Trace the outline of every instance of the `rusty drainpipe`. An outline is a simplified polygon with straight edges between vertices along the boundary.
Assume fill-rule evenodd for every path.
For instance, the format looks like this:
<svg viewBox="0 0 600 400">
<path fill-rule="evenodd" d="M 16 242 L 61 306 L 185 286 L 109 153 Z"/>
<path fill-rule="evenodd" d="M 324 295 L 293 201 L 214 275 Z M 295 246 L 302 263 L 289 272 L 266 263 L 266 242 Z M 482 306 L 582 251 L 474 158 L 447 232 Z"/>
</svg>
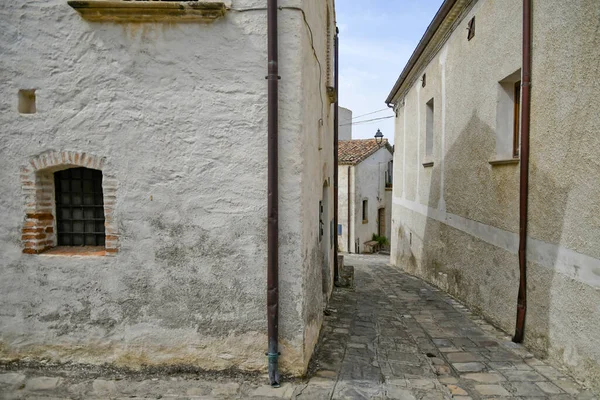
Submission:
<svg viewBox="0 0 600 400">
<path fill-rule="evenodd" d="M 268 199 L 268 228 L 267 303 L 268 339 L 268 373 L 271 386 L 279 387 L 278 359 L 279 355 L 278 346 L 278 310 L 279 306 L 278 263 L 278 78 L 278 59 L 277 0 L 267 0 L 268 71 Z"/>
<path fill-rule="evenodd" d="M 515 334 L 512 340 L 516 343 L 520 343 L 523 341 L 527 302 L 526 257 L 527 235 L 529 162 L 530 108 L 531 72 L 531 0 L 523 0 L 523 37 L 522 60 L 522 96 L 521 123 L 520 176 L 520 205 L 519 256 L 520 280 L 519 286 Z"/>
<path fill-rule="evenodd" d="M 336 26 L 336 32 L 334 40 L 334 79 L 335 93 L 334 116 L 334 146 L 333 150 L 334 154 L 334 192 L 333 196 L 334 200 L 334 223 L 335 235 L 333 235 L 334 239 L 334 284 L 339 281 L 339 275 L 338 254 L 339 252 L 337 236 L 338 222 L 338 160 L 339 118 L 339 98 L 338 100 L 339 92 L 339 30 Z"/>
<path fill-rule="evenodd" d="M 351 168 L 352 168 L 349 164 L 348 169 L 347 178 L 348 182 L 347 187 L 347 204 L 348 202 L 347 209 L 347 220 L 348 218 L 347 228 L 348 232 L 347 233 L 347 244 L 348 248 L 347 251 L 348 253 L 352 253 L 351 248 L 351 234 L 350 236 L 351 228 L 351 173 Z"/>
</svg>

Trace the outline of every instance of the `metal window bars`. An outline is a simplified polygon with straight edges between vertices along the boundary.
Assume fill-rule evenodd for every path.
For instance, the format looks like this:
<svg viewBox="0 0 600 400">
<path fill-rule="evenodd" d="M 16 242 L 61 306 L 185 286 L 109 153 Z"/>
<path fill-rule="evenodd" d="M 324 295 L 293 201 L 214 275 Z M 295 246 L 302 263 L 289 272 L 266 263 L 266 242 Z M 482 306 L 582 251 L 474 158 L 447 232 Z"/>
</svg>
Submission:
<svg viewBox="0 0 600 400">
<path fill-rule="evenodd" d="M 55 187 L 57 233 L 57 245 L 62 246 L 105 246 L 104 209 L 102 187 L 102 171 L 83 168 L 73 168 L 59 171 L 54 174 Z"/>
</svg>

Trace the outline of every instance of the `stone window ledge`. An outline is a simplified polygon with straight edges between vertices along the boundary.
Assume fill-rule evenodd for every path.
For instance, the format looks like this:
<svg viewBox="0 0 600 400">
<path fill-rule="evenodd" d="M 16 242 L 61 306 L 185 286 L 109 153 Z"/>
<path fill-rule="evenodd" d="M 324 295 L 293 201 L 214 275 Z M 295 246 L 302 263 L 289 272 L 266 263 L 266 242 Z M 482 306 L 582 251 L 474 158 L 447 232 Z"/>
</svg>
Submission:
<svg viewBox="0 0 600 400">
<path fill-rule="evenodd" d="M 488 161 L 492 166 L 501 165 L 517 164 L 520 162 L 520 158 L 509 158 L 505 159 L 496 159 Z"/>
<path fill-rule="evenodd" d="M 45 256 L 67 256 L 71 257 L 84 256 L 86 257 L 93 256 L 99 257 L 106 256 L 107 252 L 105 246 L 59 246 L 51 248 L 40 253 L 40 255 Z"/>
<path fill-rule="evenodd" d="M 183 1 L 156 1 L 96 0 L 71 0 L 67 3 L 78 12 L 85 20 L 97 22 L 139 22 L 184 21 L 211 22 L 224 16 L 227 8 L 224 2 L 207 0 Z"/>
</svg>

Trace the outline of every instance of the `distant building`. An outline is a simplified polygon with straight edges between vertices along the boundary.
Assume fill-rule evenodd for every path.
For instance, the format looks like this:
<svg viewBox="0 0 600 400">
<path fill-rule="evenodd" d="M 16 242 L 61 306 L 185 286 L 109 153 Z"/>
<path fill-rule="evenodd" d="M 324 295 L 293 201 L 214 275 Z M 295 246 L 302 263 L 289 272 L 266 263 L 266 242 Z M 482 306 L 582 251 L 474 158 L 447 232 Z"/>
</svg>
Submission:
<svg viewBox="0 0 600 400">
<path fill-rule="evenodd" d="M 600 140 L 599 27 L 600 9 L 598 0 L 532 1 L 531 85 L 524 83 L 523 70 L 530 62 L 523 61 L 524 3 L 517 0 L 445 0 L 387 99 L 396 110 L 391 262 L 451 293 L 507 332 L 515 332 L 521 266 L 526 267 L 526 312 L 523 341 L 534 353 L 565 366 L 569 372 L 600 389 Z M 520 179 L 523 104 L 521 93 L 531 86 L 531 92 L 528 215 L 520 219 Z M 520 223 L 526 222 L 527 264 L 519 263 Z"/>
<path fill-rule="evenodd" d="M 344 140 L 352 140 L 352 111 L 348 109 L 343 107 L 339 107 L 338 122 L 339 129 L 338 134 L 339 141 Z"/>
<path fill-rule="evenodd" d="M 364 139 L 362 140 L 350 140 L 340 141 L 338 153 L 339 161 L 338 174 L 339 178 L 338 189 L 338 244 L 340 252 L 358 253 L 371 250 L 365 243 L 372 240 L 373 234 L 390 238 L 393 149 L 385 138 L 381 144 L 377 144 L 376 139 Z"/>
</svg>

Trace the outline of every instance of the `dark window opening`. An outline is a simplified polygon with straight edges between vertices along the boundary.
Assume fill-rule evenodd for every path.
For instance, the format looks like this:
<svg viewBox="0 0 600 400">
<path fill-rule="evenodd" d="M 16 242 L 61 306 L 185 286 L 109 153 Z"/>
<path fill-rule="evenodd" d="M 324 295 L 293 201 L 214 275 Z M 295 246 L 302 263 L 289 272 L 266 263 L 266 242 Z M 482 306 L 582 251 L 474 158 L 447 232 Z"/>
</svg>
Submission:
<svg viewBox="0 0 600 400">
<path fill-rule="evenodd" d="M 433 157 L 434 141 L 434 100 L 432 97 L 426 104 L 426 127 L 425 154 L 427 158 Z"/>
<path fill-rule="evenodd" d="M 63 171 L 59 171 L 54 174 L 55 184 L 57 234 L 57 245 L 62 246 L 105 246 L 105 222 L 102 187 L 102 171 L 85 168 L 72 168 Z"/>
<path fill-rule="evenodd" d="M 324 213 L 323 202 L 321 201 L 319 201 L 319 243 L 322 239 L 324 234 L 324 230 L 323 213 Z"/>
<path fill-rule="evenodd" d="M 387 165 L 387 169 L 385 178 L 385 184 L 386 188 L 391 188 L 393 184 L 393 161 L 389 161 Z"/>
<path fill-rule="evenodd" d="M 18 93 L 18 109 L 19 113 L 26 114 L 31 114 L 36 113 L 36 98 L 35 89 L 21 89 Z"/>
<path fill-rule="evenodd" d="M 513 136 L 513 158 L 519 158 L 520 134 L 520 114 L 521 82 L 519 81 L 514 84 L 514 113 Z"/>
<path fill-rule="evenodd" d="M 469 21 L 468 26 L 468 40 L 470 41 L 475 35 L 475 17 L 474 17 Z"/>
<path fill-rule="evenodd" d="M 366 221 L 368 221 L 368 200 L 363 200 L 362 205 L 362 218 L 363 222 Z"/>
<path fill-rule="evenodd" d="M 426 74 L 423 74 L 422 79 L 422 87 L 425 87 L 426 85 Z"/>
</svg>

